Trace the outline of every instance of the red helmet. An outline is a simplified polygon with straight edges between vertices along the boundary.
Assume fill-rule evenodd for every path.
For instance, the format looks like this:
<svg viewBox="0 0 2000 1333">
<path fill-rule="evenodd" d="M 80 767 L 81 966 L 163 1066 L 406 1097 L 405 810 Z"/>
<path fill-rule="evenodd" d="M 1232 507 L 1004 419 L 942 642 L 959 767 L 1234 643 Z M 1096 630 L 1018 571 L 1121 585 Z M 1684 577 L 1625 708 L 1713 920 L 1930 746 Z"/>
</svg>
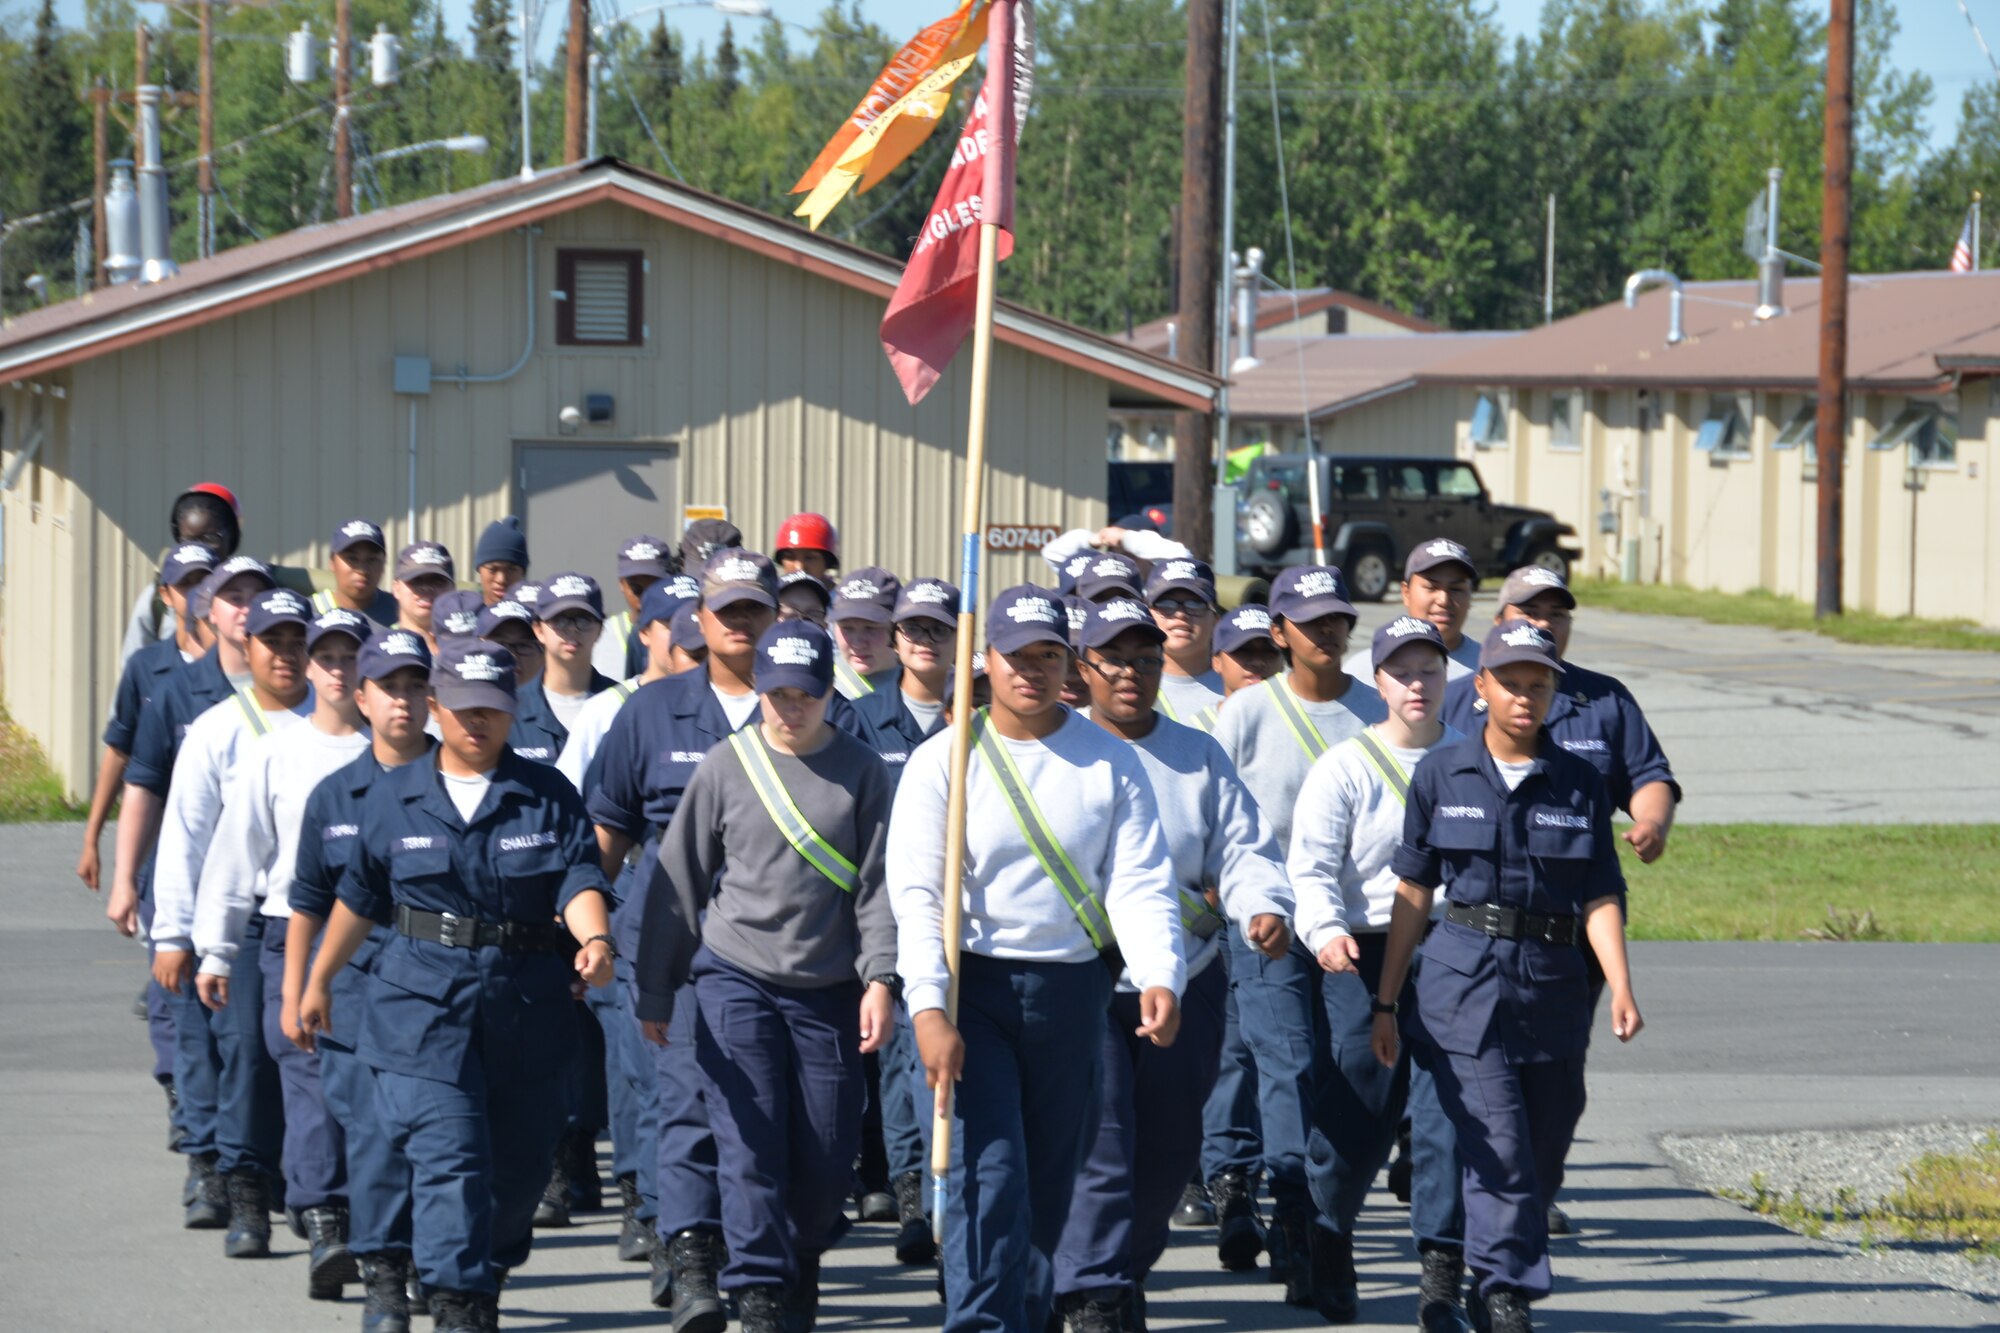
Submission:
<svg viewBox="0 0 2000 1333">
<path fill-rule="evenodd" d="M 839 562 L 838 534 L 832 522 L 821 514 L 808 512 L 793 515 L 782 521 L 773 540 L 772 554 L 775 559 L 792 550 L 811 550 L 824 552 L 830 565 L 837 567 Z"/>
</svg>

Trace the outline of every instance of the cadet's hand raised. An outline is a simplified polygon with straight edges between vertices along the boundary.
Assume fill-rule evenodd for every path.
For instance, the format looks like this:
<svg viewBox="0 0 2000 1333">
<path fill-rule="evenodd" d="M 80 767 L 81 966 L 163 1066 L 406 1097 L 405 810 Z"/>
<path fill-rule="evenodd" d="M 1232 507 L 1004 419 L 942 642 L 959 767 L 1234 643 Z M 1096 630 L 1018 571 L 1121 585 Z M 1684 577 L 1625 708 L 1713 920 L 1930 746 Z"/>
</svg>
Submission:
<svg viewBox="0 0 2000 1333">
<path fill-rule="evenodd" d="M 1252 917 L 1248 925 L 1246 936 L 1250 943 L 1272 960 L 1280 959 L 1288 952 L 1291 942 L 1291 932 L 1284 917 L 1273 914 L 1259 914 Z"/>
</svg>

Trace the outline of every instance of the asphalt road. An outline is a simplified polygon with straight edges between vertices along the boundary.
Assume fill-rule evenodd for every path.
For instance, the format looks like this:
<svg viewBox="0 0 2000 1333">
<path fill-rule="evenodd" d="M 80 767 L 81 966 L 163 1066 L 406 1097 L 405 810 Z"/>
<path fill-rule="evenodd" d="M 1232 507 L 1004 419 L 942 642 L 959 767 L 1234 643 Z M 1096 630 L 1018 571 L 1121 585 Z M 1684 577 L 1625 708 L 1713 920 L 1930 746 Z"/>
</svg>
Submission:
<svg viewBox="0 0 2000 1333">
<path fill-rule="evenodd" d="M 1661 1133 L 1871 1126 L 1958 1117 L 1989 1123 L 2000 1116 L 2000 1028 L 1986 1019 L 2000 987 L 2000 950 L 1980 946 L 1648 944 L 1635 948 L 1636 981 L 1649 1028 L 1624 1048 L 1600 1029 L 1567 1199 L 1583 1233 L 1556 1245 L 1557 1295 L 1537 1309 L 1539 1327 L 1563 1333 L 1729 1328 L 1844 1330 L 1992 1328 L 2000 1323 L 1996 1306 L 1915 1282 L 1878 1262 L 1807 1241 L 1680 1185 L 1656 1143 Z M 7 915 L 0 919 L 0 1127 L 0 1282 L 6 1327 L 25 1330 L 146 1329 L 153 1333 L 355 1328 L 359 1302 L 308 1303 L 300 1247 L 281 1227 L 271 1260 L 226 1261 L 217 1234 L 179 1230 L 180 1160 L 164 1151 L 163 1102 L 150 1081 L 143 1029 L 128 1008 L 144 977 L 141 950 L 111 934 L 96 902 L 70 878 L 77 830 L 74 825 L 0 828 Z M 615 1214 L 601 1213 L 567 1232 L 545 1233 L 505 1294 L 506 1327 L 528 1330 L 609 1330 L 665 1326 L 645 1300 L 644 1267 L 614 1261 Z M 1182 1233 L 1148 1287 L 1153 1328 L 1207 1330 L 1303 1329 L 1318 1326 L 1308 1312 L 1285 1308 L 1261 1275 L 1222 1274 L 1205 1233 Z M 940 1319 L 928 1272 L 895 1267 L 884 1226 L 863 1226 L 828 1259 L 823 1329 L 935 1329 Z M 1414 1269 L 1393 1201 L 1379 1194 L 1366 1212 L 1359 1237 L 1365 1329 L 1407 1329 L 1414 1314 Z"/>
<path fill-rule="evenodd" d="M 1586 609 L 1577 612 L 1569 659 L 1625 681 L 1665 746 L 1686 794 L 1678 817 L 1687 822 L 1884 823 L 1993 821 L 2000 797 L 2000 654 L 1856 646 L 1805 633 Z M 1361 633 L 1367 633 L 1401 608 L 1393 601 L 1362 608 Z M 1484 634 L 1496 604 L 1485 595 L 1476 600 L 1467 632 Z"/>
</svg>

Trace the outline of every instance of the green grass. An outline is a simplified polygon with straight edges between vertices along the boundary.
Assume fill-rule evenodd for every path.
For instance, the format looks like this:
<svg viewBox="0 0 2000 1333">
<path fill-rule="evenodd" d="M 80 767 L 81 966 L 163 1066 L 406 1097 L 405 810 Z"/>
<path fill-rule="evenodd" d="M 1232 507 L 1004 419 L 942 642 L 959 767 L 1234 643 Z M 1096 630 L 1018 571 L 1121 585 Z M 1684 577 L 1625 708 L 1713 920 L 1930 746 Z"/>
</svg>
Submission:
<svg viewBox="0 0 2000 1333">
<path fill-rule="evenodd" d="M 1830 1228 L 1849 1236 L 1858 1225 L 1861 1249 L 1874 1250 L 1884 1241 L 1941 1242 L 1957 1246 L 1968 1260 L 2000 1259 L 2000 1133 L 1989 1133 L 1971 1151 L 1959 1154 L 1926 1154 L 1903 1168 L 1904 1187 L 1878 1205 L 1862 1206 L 1851 1189 L 1842 1189 L 1830 1206 L 1806 1201 L 1796 1190 L 1788 1199 L 1774 1192 L 1761 1172 L 1751 1176 L 1748 1191 L 1721 1187 L 1713 1192 L 1798 1233 L 1817 1239 L 1827 1236 Z"/>
<path fill-rule="evenodd" d="M 87 813 L 87 808 L 70 804 L 65 798 L 63 784 L 50 769 L 41 751 L 27 733 L 13 723 L 4 708 L 0 708 L 0 824 L 61 820 L 81 820 Z"/>
<path fill-rule="evenodd" d="M 1677 585 L 1639 584 L 1585 577 L 1570 585 L 1582 605 L 1641 614 L 1684 616 L 1719 624 L 1743 624 L 1816 633 L 1855 644 L 2000 652 L 2000 632 L 1983 630 L 1970 620 L 1939 620 L 1884 616 L 1858 610 L 1824 620 L 1816 620 L 1810 603 L 1761 591 L 1733 594 L 1707 591 Z"/>
<path fill-rule="evenodd" d="M 2000 898 L 2000 825 L 1825 825 L 1730 824 L 1677 826 L 1661 859 L 1645 867 L 1620 843 L 1629 891 L 1630 933 L 1637 939 L 1694 940 L 1800 940 L 1811 930 L 1828 931 L 1830 909 L 1839 921 L 1829 932 L 1839 937 L 1912 942 L 2000 942 L 2000 916 L 1992 907 Z M 1872 931 L 1854 929 L 1870 913 Z"/>
</svg>

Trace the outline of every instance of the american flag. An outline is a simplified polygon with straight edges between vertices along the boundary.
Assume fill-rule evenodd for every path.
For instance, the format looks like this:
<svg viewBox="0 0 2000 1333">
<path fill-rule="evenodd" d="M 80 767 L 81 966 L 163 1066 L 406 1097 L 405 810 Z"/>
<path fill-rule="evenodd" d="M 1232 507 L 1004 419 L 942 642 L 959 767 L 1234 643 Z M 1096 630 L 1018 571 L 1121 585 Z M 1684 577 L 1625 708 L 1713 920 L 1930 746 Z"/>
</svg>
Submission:
<svg viewBox="0 0 2000 1333">
<path fill-rule="evenodd" d="M 1950 271 L 1957 273 L 1971 272 L 1973 266 L 1974 218 L 1974 211 L 1969 209 L 1959 237 L 1954 246 L 1949 265 Z"/>
</svg>

